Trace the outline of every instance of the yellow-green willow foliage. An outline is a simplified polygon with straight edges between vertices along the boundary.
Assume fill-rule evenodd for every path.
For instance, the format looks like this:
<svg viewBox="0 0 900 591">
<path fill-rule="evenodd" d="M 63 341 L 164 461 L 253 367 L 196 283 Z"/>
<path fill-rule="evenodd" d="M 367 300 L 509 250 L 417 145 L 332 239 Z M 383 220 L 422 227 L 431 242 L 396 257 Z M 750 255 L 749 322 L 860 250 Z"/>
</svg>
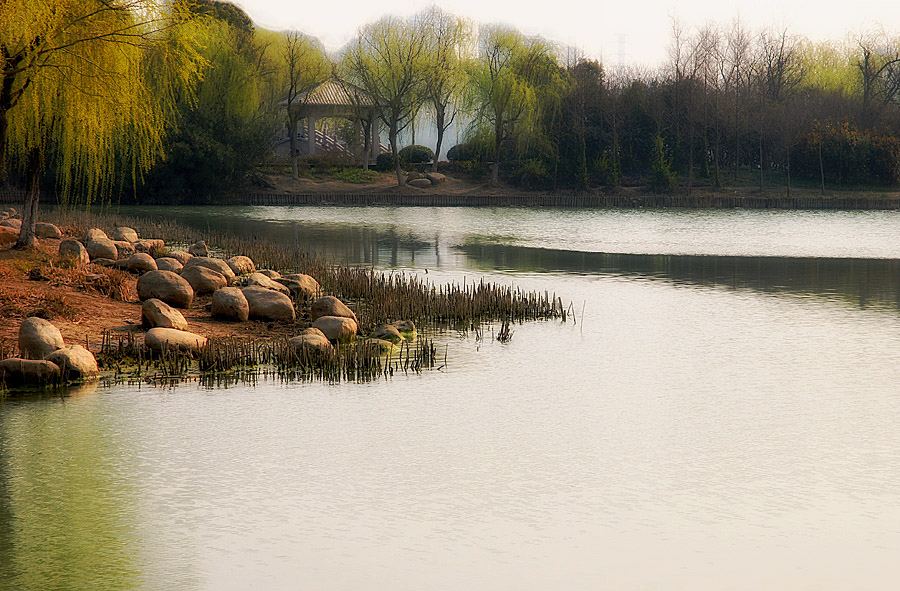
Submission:
<svg viewBox="0 0 900 591">
<path fill-rule="evenodd" d="M 92 199 L 108 197 L 117 183 L 126 177 L 136 179 L 163 155 L 163 139 L 174 112 L 176 100 L 185 97 L 199 73 L 200 60 L 192 41 L 176 30 L 184 17 L 179 8 L 161 0 L 4 0 L 0 5 L 0 178 L 5 178 L 13 161 L 25 170 L 29 188 L 20 246 L 31 244 L 41 172 L 47 166 L 56 171 L 59 193 L 67 200 L 89 203 Z"/>
</svg>

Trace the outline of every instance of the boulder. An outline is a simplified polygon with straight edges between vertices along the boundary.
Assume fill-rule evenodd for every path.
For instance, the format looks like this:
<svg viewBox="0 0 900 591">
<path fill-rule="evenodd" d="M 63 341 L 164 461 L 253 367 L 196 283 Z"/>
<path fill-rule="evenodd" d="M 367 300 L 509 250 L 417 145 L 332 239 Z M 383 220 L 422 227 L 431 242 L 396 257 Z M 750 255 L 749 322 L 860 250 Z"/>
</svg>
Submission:
<svg viewBox="0 0 900 591">
<path fill-rule="evenodd" d="M 14 218 L 10 218 L 0 222 L 0 226 L 11 228 L 17 232 L 21 230 L 22 220 Z"/>
<path fill-rule="evenodd" d="M 161 257 L 155 260 L 158 269 L 179 273 L 183 270 L 183 265 L 176 259 L 172 257 Z"/>
<path fill-rule="evenodd" d="M 281 278 L 281 274 L 276 271 L 268 269 L 260 270 L 258 272 L 274 280 Z"/>
<path fill-rule="evenodd" d="M 84 244 L 86 244 L 92 240 L 99 239 L 97 238 L 109 239 L 109 238 L 104 231 L 98 228 L 90 228 L 82 235 L 81 242 Z"/>
<path fill-rule="evenodd" d="M 113 244 L 115 244 L 117 250 L 118 256 L 121 259 L 128 258 L 136 253 L 136 249 L 133 243 L 126 241 L 117 240 L 113 240 Z"/>
<path fill-rule="evenodd" d="M 189 247 L 188 252 L 191 255 L 197 257 L 209 257 L 209 251 L 208 247 L 204 241 L 198 241 Z"/>
<path fill-rule="evenodd" d="M 405 339 L 409 340 L 414 339 L 417 335 L 416 325 L 411 320 L 403 320 L 401 321 L 396 321 L 391 323 Z"/>
<path fill-rule="evenodd" d="M 60 369 L 55 363 L 45 360 L 33 360 L 18 358 L 10 358 L 0 361 L 0 381 L 10 386 L 25 385 L 41 385 L 58 381 L 60 376 Z"/>
<path fill-rule="evenodd" d="M 20 355 L 27 359 L 43 359 L 52 352 L 65 346 L 63 338 L 58 328 L 50 322 L 44 319 L 36 317 L 29 317 L 19 326 L 18 341 Z"/>
<path fill-rule="evenodd" d="M 207 267 L 197 265 L 183 268 L 180 276 L 189 282 L 195 294 L 212 293 L 228 285 L 227 279 L 220 273 Z"/>
<path fill-rule="evenodd" d="M 352 340 L 356 336 L 358 328 L 356 321 L 350 318 L 334 316 L 323 316 L 316 319 L 312 326 L 318 329 L 331 341 L 336 341 L 340 342 Z"/>
<path fill-rule="evenodd" d="M 176 259 L 182 265 L 186 264 L 186 263 L 193 255 L 181 250 L 175 250 L 167 252 L 166 256 L 172 258 Z"/>
<path fill-rule="evenodd" d="M 152 254 L 156 251 L 157 252 L 162 251 L 165 247 L 165 242 L 161 239 L 142 239 L 135 242 L 134 246 L 137 252 L 142 252 Z"/>
<path fill-rule="evenodd" d="M 157 298 L 174 307 L 183 308 L 189 307 L 194 298 L 194 292 L 189 282 L 174 272 L 157 270 L 145 273 L 138 279 L 137 286 L 138 294 L 141 301 L 153 298 Z"/>
<path fill-rule="evenodd" d="M 245 275 L 255 273 L 256 271 L 255 265 L 249 257 L 239 255 L 230 258 L 225 261 L 231 269 L 235 275 Z"/>
<path fill-rule="evenodd" d="M 126 241 L 134 243 L 138 241 L 139 237 L 137 233 L 133 228 L 121 226 L 120 227 L 116 227 L 112 234 L 111 238 L 116 241 Z"/>
<path fill-rule="evenodd" d="M 72 345 L 74 346 L 59 349 L 48 356 L 46 360 L 55 364 L 59 367 L 63 381 L 75 381 L 96 379 L 99 378 L 99 369 L 94 355 L 87 349 L 79 345 Z"/>
<path fill-rule="evenodd" d="M 414 180 L 425 178 L 422 174 L 417 171 L 410 171 L 407 175 L 407 182 Z"/>
<path fill-rule="evenodd" d="M 91 260 L 98 259 L 110 259 L 115 261 L 118 257 L 118 251 L 114 243 L 108 239 L 109 238 L 98 237 L 87 242 L 85 245 Z"/>
<path fill-rule="evenodd" d="M 433 185 L 437 185 L 442 184 L 446 182 L 446 176 L 440 173 L 432 172 L 428 172 L 424 175 Z"/>
<path fill-rule="evenodd" d="M 333 352 L 333 347 L 331 343 L 323 333 L 318 328 L 308 328 L 289 341 L 298 355 L 312 355 L 327 354 Z"/>
<path fill-rule="evenodd" d="M 210 257 L 195 256 L 187 261 L 184 265 L 185 271 L 190 268 L 196 266 L 204 267 L 216 271 L 225 277 L 229 286 L 234 282 L 235 274 L 224 260 Z"/>
<path fill-rule="evenodd" d="M 240 322 L 248 321 L 250 310 L 249 304 L 241 289 L 234 287 L 224 287 L 214 292 L 212 297 L 211 312 L 212 316 Z"/>
<path fill-rule="evenodd" d="M 386 354 L 392 352 L 394 349 L 394 343 L 387 340 L 375 338 L 365 338 L 367 339 L 362 339 L 357 342 L 357 347 L 368 348 L 374 349 L 380 354 Z"/>
<path fill-rule="evenodd" d="M 0 225 L 0 246 L 8 246 L 16 243 L 20 232 L 8 226 Z"/>
<path fill-rule="evenodd" d="M 144 301 L 142 307 L 142 324 L 143 328 L 147 329 L 159 327 L 180 330 L 187 330 L 188 326 L 184 316 L 177 310 L 173 308 L 161 300 L 156 298 L 152 298 Z"/>
<path fill-rule="evenodd" d="M 35 225 L 35 235 L 39 238 L 62 239 L 62 234 L 59 228 L 55 224 L 44 222 L 37 222 Z"/>
<path fill-rule="evenodd" d="M 351 318 L 356 322 L 358 317 L 342 302 L 338 298 L 331 296 L 324 296 L 315 301 L 311 307 L 311 317 L 314 321 L 319 318 L 325 316 L 331 316 Z"/>
<path fill-rule="evenodd" d="M 10 207 L 4 209 L 3 214 L 4 216 L 9 217 L 15 217 L 19 214 L 18 213 L 15 207 L 10 206 Z"/>
<path fill-rule="evenodd" d="M 289 296 L 291 292 L 289 288 L 275 281 L 260 273 L 252 273 L 247 279 L 247 284 L 251 286 L 256 285 L 282 293 Z"/>
<path fill-rule="evenodd" d="M 143 273 L 158 270 L 157 262 L 147 253 L 135 253 L 128 258 L 126 268 L 130 271 L 136 273 Z"/>
<path fill-rule="evenodd" d="M 293 296 L 301 296 L 308 299 L 319 297 L 321 293 L 321 288 L 319 284 L 313 277 L 303 274 L 290 274 L 277 279 L 278 282 L 288 288 Z"/>
<path fill-rule="evenodd" d="M 392 325 L 382 325 L 375 330 L 372 334 L 372 338 L 387 341 L 394 343 L 398 343 L 404 340 L 404 338 L 401 334 L 396 326 Z"/>
<path fill-rule="evenodd" d="M 206 338 L 196 334 L 180 330 L 169 328 L 163 328 L 157 327 L 149 330 L 145 335 L 145 344 L 151 349 L 158 351 L 162 350 L 164 346 L 170 349 L 175 349 L 192 352 L 196 352 L 206 344 L 207 340 Z"/>
<path fill-rule="evenodd" d="M 426 178 L 417 178 L 407 182 L 408 185 L 413 187 L 423 189 L 429 188 L 433 185 L 430 180 Z"/>
<path fill-rule="evenodd" d="M 105 258 L 98 258 L 91 261 L 93 264 L 105 267 L 113 267 L 117 265 L 118 261 L 116 260 Z"/>
<path fill-rule="evenodd" d="M 241 289 L 249 305 L 249 317 L 263 320 L 294 321 L 296 314 L 293 305 L 289 297 L 285 294 L 258 286 L 251 286 Z"/>
</svg>

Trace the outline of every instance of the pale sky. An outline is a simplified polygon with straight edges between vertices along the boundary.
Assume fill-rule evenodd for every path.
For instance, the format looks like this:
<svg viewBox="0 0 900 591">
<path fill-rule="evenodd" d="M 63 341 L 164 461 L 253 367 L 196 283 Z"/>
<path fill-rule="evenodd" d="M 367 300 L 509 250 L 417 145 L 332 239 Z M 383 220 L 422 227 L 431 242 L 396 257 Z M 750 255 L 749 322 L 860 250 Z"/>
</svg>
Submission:
<svg viewBox="0 0 900 591">
<path fill-rule="evenodd" d="M 625 63 L 655 66 L 665 58 L 666 46 L 670 38 L 672 15 L 690 27 L 709 21 L 728 23 L 738 16 L 752 29 L 769 25 L 817 40 L 829 38 L 842 39 L 851 33 L 881 25 L 895 33 L 900 27 L 900 0 L 859 0 L 836 2 L 832 0 L 752 0 L 734 4 L 717 0 L 621 0 L 613 2 L 563 0 L 532 2 L 517 0 L 443 0 L 435 3 L 445 10 L 484 23 L 500 22 L 512 25 L 527 34 L 539 34 L 551 40 L 575 46 L 590 57 L 600 59 L 608 65 L 615 65 L 623 56 Z M 427 0 L 337 0 L 237 0 L 259 26 L 275 30 L 296 29 L 320 38 L 329 50 L 336 50 L 353 36 L 358 27 L 385 14 L 410 15 L 434 3 Z"/>
</svg>

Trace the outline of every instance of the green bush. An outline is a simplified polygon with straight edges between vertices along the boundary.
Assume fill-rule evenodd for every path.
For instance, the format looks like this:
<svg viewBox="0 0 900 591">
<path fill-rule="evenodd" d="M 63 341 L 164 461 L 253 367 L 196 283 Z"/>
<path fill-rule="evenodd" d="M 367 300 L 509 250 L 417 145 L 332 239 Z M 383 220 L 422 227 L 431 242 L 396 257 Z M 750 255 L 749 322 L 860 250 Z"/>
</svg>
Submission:
<svg viewBox="0 0 900 591">
<path fill-rule="evenodd" d="M 350 168 L 338 169 L 337 168 L 329 170 L 329 176 L 337 180 L 350 183 L 361 184 L 366 184 L 378 180 L 379 176 L 378 172 L 370 170 L 363 170 L 360 168 Z"/>
<path fill-rule="evenodd" d="M 482 160 L 482 153 L 481 146 L 473 142 L 465 142 L 456 145 L 450 148 L 447 153 L 447 157 L 450 162 L 474 161 L 478 161 Z"/>
<path fill-rule="evenodd" d="M 376 157 L 376 161 L 375 168 L 380 171 L 384 172 L 393 171 L 395 170 L 395 160 L 391 152 L 383 152 Z"/>
<path fill-rule="evenodd" d="M 425 146 L 419 145 L 410 145 L 401 149 L 398 154 L 401 162 L 401 164 L 418 164 L 430 162 L 433 160 L 434 156 L 433 150 Z"/>
<path fill-rule="evenodd" d="M 671 160 L 666 152 L 663 139 L 661 135 L 657 134 L 654 139 L 654 146 L 653 159 L 651 165 L 651 185 L 654 190 L 661 191 L 667 191 L 673 189 L 675 182 L 675 174 L 672 170 L 671 165 Z"/>
</svg>

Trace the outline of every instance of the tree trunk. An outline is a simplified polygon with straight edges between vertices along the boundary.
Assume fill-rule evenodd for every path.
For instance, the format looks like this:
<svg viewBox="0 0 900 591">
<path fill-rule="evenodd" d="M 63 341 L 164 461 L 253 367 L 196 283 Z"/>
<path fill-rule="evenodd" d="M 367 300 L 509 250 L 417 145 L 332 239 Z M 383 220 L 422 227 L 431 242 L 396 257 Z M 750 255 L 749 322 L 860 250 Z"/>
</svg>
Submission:
<svg viewBox="0 0 900 591">
<path fill-rule="evenodd" d="M 399 187 L 405 186 L 405 182 L 403 176 L 398 154 L 397 139 L 398 134 L 396 121 L 392 121 L 389 127 L 389 140 L 394 163 L 394 165 Z"/>
<path fill-rule="evenodd" d="M 822 150 L 822 142 L 820 137 L 818 148 L 818 156 L 820 168 L 821 194 L 824 195 L 825 193 L 825 181 L 823 161 Z"/>
<path fill-rule="evenodd" d="M 437 137 L 436 146 L 432 166 L 432 172 L 438 172 L 438 163 L 445 131 L 445 114 L 443 109 L 440 108 L 436 110 L 436 125 Z"/>
<path fill-rule="evenodd" d="M 37 218 L 37 212 L 40 194 L 41 156 L 39 149 L 35 148 L 29 153 L 27 167 L 27 187 L 26 198 L 22 214 L 22 224 L 19 236 L 15 245 L 17 249 L 33 247 L 35 240 L 35 225 Z"/>
<path fill-rule="evenodd" d="M 491 172 L 490 186 L 495 187 L 499 187 L 500 183 L 499 178 L 499 171 L 502 136 L 502 122 L 498 122 L 495 126 L 494 162 L 492 163 Z"/>
<path fill-rule="evenodd" d="M 292 179 L 297 180 L 299 177 L 298 148 L 297 134 L 297 127 L 298 117 L 289 111 L 289 140 L 291 156 Z"/>
<path fill-rule="evenodd" d="M 790 147 L 788 147 L 786 155 L 786 169 L 787 191 L 787 197 L 790 198 L 791 196 L 791 185 L 790 162 Z"/>
<path fill-rule="evenodd" d="M 371 123 L 364 120 L 363 129 L 363 149 L 361 167 L 362 165 L 362 170 L 367 171 L 369 168 L 369 162 L 372 140 Z"/>
<path fill-rule="evenodd" d="M 764 183 L 763 172 L 763 144 L 761 136 L 759 142 L 759 190 L 762 191 Z"/>
</svg>

